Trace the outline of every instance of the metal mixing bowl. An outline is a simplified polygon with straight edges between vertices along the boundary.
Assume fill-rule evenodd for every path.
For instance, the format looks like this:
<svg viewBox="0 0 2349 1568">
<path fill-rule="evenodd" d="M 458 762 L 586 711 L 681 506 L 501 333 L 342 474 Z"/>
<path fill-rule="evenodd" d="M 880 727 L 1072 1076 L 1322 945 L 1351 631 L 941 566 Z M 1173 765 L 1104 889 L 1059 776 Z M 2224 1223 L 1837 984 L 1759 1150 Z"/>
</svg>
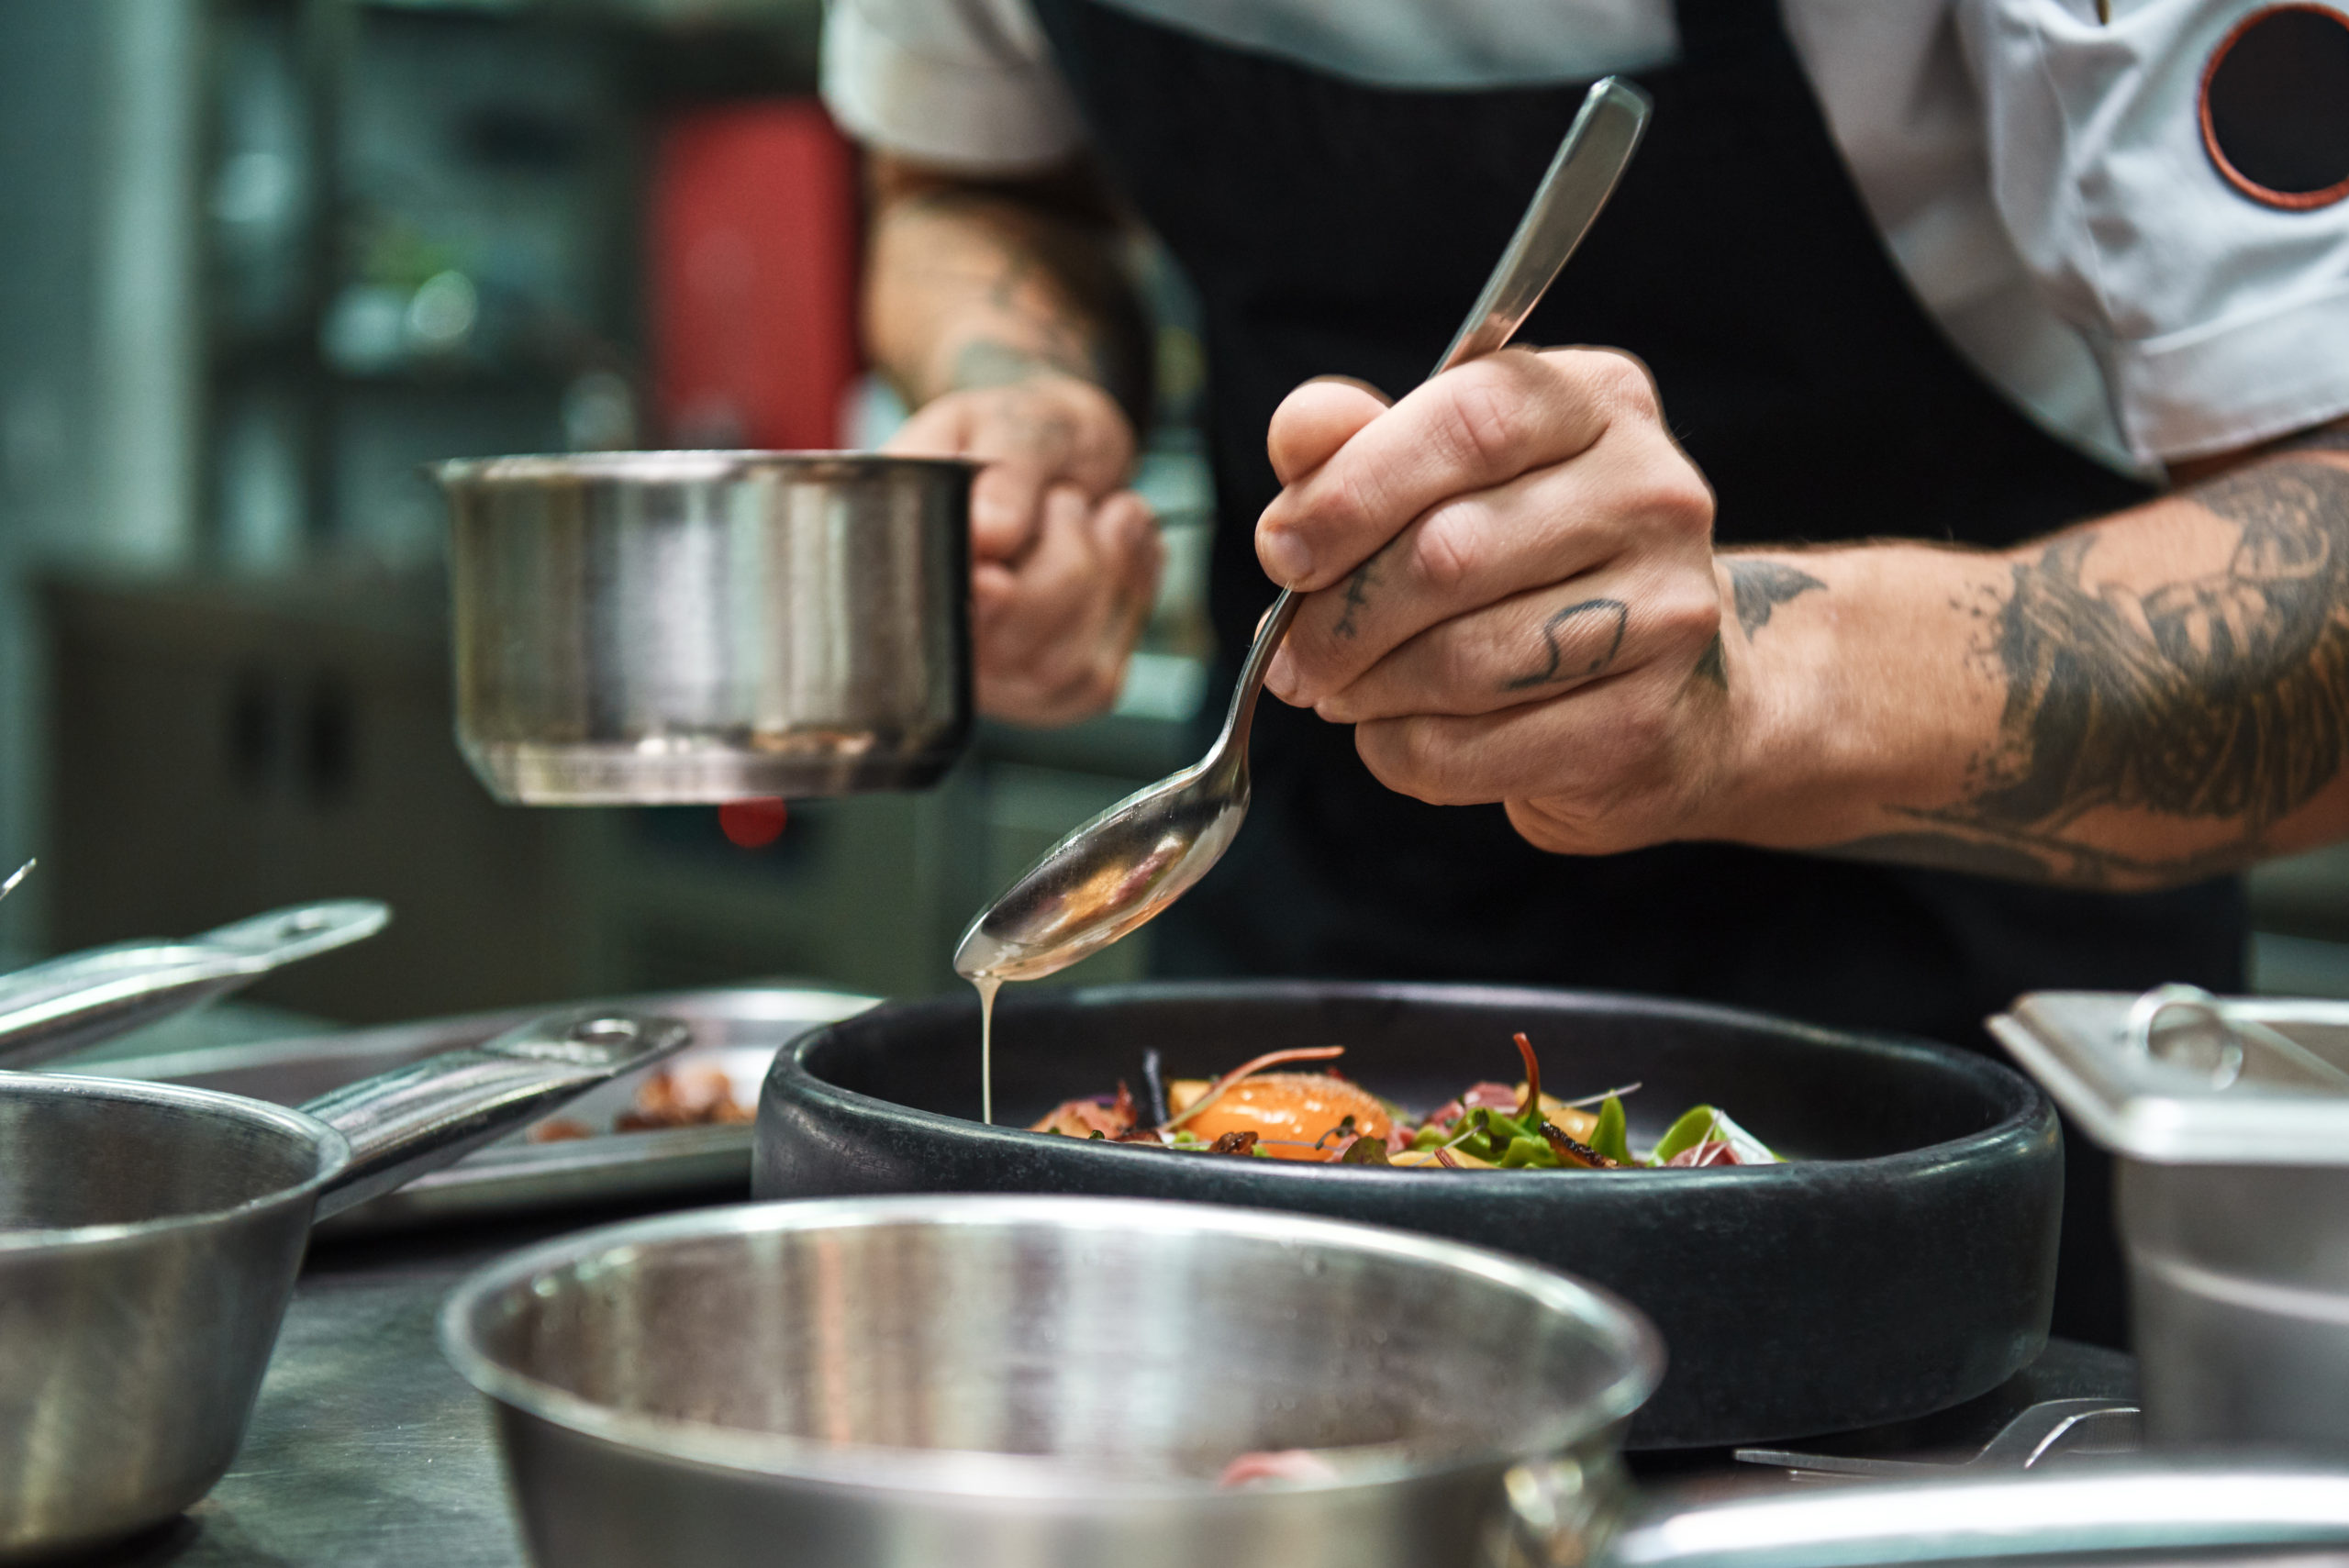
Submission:
<svg viewBox="0 0 2349 1568">
<path fill-rule="evenodd" d="M 1565 1533 L 1620 1503 L 1612 1451 L 1623 1423 L 1660 1374 L 1662 1349 L 1645 1322 L 1610 1296 L 1554 1273 L 1433 1239 L 1287 1215 L 1128 1200 L 926 1196 L 725 1207 L 605 1228 L 533 1249 L 476 1274 L 455 1292 L 442 1317 L 442 1342 L 461 1372 L 490 1396 L 534 1560 L 550 1564 L 820 1562 L 830 1568 L 1116 1563 L 1125 1568 L 1211 1562 L 1230 1568 L 1424 1568 L 1501 1560 L 1531 1507 Z M 1246 1453 L 1311 1450 L 1321 1477 L 1238 1488 L 1218 1485 L 1226 1465 Z"/>
<path fill-rule="evenodd" d="M 449 497 L 459 745 L 495 796 L 518 805 L 692 803 L 920 787 L 935 781 L 961 752 L 971 728 L 967 509 L 973 463 L 848 453 L 644 451 L 451 462 L 431 470 Z"/>
</svg>

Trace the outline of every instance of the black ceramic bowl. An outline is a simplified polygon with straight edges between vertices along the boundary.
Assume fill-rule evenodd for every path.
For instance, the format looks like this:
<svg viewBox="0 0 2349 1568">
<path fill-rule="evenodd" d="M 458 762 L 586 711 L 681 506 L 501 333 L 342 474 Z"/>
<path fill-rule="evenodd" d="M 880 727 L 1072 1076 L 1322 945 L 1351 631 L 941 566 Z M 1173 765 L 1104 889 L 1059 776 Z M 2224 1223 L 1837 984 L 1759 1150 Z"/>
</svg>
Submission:
<svg viewBox="0 0 2349 1568">
<path fill-rule="evenodd" d="M 1988 1058 L 1910 1040 L 1839 1033 L 1728 1009 L 1599 994 L 1463 986 L 1266 982 L 1007 992 L 996 1015 L 995 1128 L 979 1124 L 979 1023 L 974 999 L 887 1005 L 805 1037 L 776 1058 L 759 1109 L 754 1190 L 762 1198 L 934 1191 L 1059 1192 L 1161 1197 L 1283 1208 L 1395 1226 L 1516 1252 L 1612 1289 L 1645 1311 L 1664 1334 L 1671 1365 L 1630 1434 L 1634 1447 L 1698 1447 L 1814 1434 L 1918 1417 L 1989 1391 L 2037 1356 L 2052 1304 L 2062 1175 L 2056 1117 L 2032 1084 Z M 1645 1085 L 1627 1101 L 1636 1144 L 1695 1102 L 1715 1103 L 1793 1162 L 1779 1166 L 1602 1173 L 1426 1172 L 1173 1153 L 1022 1131 L 1059 1100 L 1141 1083 L 1141 1052 L 1159 1049 L 1170 1076 L 1210 1076 L 1273 1048 L 1343 1043 L 1346 1075 L 1417 1110 L 1433 1107 L 1474 1081 L 1520 1078 L 1512 1032 L 1533 1039 L 1549 1092 L 1568 1098 L 1636 1080 Z"/>
</svg>

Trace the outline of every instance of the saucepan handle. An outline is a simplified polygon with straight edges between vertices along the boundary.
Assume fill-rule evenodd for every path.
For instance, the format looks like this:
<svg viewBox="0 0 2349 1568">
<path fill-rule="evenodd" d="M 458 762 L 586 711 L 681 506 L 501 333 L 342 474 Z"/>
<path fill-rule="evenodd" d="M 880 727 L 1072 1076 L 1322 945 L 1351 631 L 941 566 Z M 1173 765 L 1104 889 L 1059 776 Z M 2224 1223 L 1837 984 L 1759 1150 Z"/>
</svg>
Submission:
<svg viewBox="0 0 2349 1568">
<path fill-rule="evenodd" d="M 28 1068 L 161 1019 L 249 984 L 278 967 L 359 940 L 382 929 L 391 915 L 386 906 L 373 901 L 347 900 L 299 906 L 265 914 L 187 939 L 128 942 L 81 951 L 0 976 L 0 1068 Z"/>
<path fill-rule="evenodd" d="M 1656 1509 L 1614 1536 L 1598 1560 L 1603 1568 L 1794 1568 L 1967 1562 L 2028 1558 L 2032 1563 L 2108 1562 L 2123 1552 L 2173 1560 L 2188 1554 L 2319 1549 L 2333 1554 L 2349 1544 L 2349 1472 L 2292 1458 L 2267 1464 L 2225 1455 L 2181 1457 L 2080 1460 L 2055 1470 L 1955 1475 L 1943 1480 L 1800 1486 L 1675 1510 Z"/>
<path fill-rule="evenodd" d="M 351 1142 L 353 1158 L 320 1192 L 315 1214 L 320 1219 L 383 1194 L 534 1120 L 599 1084 L 671 1056 L 692 1040 L 691 1028 L 680 1020 L 594 1007 L 534 1021 L 479 1046 L 447 1051 L 333 1092 L 301 1107 L 334 1127 Z"/>
</svg>

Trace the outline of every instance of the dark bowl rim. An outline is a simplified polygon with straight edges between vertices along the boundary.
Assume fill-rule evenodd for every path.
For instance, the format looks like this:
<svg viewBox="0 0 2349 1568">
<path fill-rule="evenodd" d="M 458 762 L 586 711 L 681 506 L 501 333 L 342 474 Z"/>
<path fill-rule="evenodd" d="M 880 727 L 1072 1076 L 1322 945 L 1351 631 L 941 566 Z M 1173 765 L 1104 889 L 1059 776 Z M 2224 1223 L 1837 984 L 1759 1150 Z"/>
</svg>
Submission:
<svg viewBox="0 0 2349 1568">
<path fill-rule="evenodd" d="M 1822 1176 L 1868 1180 L 1927 1175 L 2019 1141 L 2030 1141 L 2055 1126 L 2055 1109 L 2035 1082 L 1985 1054 L 1898 1033 L 1830 1029 L 1747 1008 L 1608 990 L 1436 982 L 1280 980 L 1162 981 L 1046 991 L 1021 1003 L 1050 998 L 1080 1006 L 1186 996 L 1232 999 L 1288 994 L 1379 1000 L 1475 1001 L 1631 1005 L 1649 1016 L 1759 1028 L 1831 1046 L 1891 1054 L 1972 1084 L 2001 1112 L 1992 1125 L 1957 1138 L 1881 1155 L 1697 1170 L 1637 1169 L 1608 1174 L 1607 1188 L 1645 1193 L 1664 1183 L 1673 1190 L 1698 1191 L 1726 1184 L 1764 1191 L 1792 1185 L 1812 1190 Z M 773 1096 L 872 1124 L 912 1125 L 959 1140 L 1035 1153 L 1043 1139 L 1059 1145 L 1053 1159 L 1118 1161 L 1159 1157 L 1151 1151 L 950 1117 L 841 1087 L 817 1074 L 805 1060 L 841 1031 L 872 1028 L 898 1013 L 943 1009 L 958 1001 L 951 994 L 892 1001 L 804 1035 L 779 1051 L 763 1086 L 761 1108 Z M 1519 1172 L 1461 1170 L 1437 1184 L 1416 1170 L 1264 1160 L 1241 1167 L 1275 1182 L 1408 1183 L 1408 1190 L 1463 1191 L 1539 1195 L 1551 1189 Z"/>
</svg>

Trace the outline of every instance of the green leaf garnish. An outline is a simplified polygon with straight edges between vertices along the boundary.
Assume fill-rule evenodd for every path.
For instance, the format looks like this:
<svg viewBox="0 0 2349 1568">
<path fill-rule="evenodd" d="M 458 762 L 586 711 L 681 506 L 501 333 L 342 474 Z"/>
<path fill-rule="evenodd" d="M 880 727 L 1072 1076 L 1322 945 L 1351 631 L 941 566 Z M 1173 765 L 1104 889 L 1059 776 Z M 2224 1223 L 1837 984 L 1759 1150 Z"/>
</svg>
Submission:
<svg viewBox="0 0 2349 1568">
<path fill-rule="evenodd" d="M 1629 1165 L 1634 1162 L 1628 1142 L 1626 1116 L 1620 1099 L 1611 1095 L 1602 1103 L 1596 1125 L 1588 1140 L 1589 1146 L 1599 1153 L 1621 1164 Z"/>
</svg>

